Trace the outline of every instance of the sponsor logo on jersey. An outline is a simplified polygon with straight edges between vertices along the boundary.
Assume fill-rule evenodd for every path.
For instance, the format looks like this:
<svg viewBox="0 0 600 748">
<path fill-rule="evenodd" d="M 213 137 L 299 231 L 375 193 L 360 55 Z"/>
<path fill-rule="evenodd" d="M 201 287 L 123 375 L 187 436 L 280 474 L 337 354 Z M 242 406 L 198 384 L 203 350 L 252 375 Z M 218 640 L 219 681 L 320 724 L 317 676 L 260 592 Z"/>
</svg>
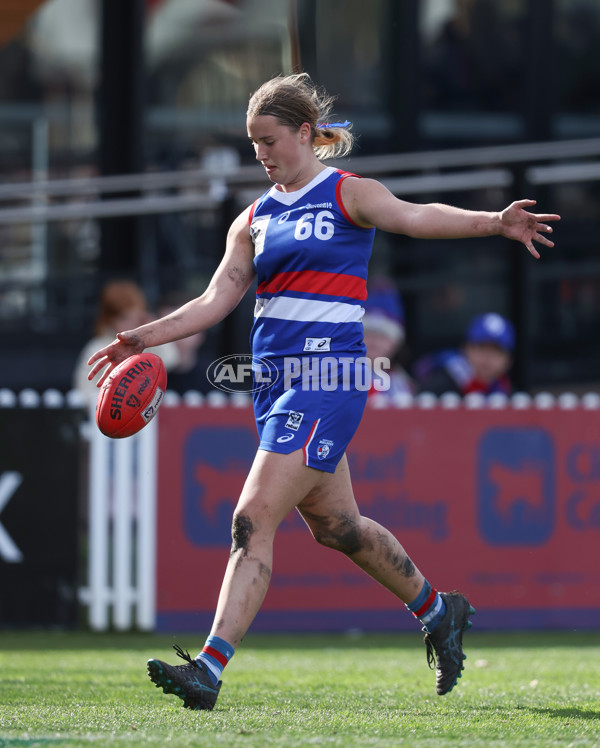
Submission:
<svg viewBox="0 0 600 748">
<path fill-rule="evenodd" d="M 331 337 L 321 338 L 316 338 L 306 337 L 305 340 L 305 345 L 302 352 L 313 352 L 317 351 L 324 352 L 329 352 L 331 349 Z"/>
<path fill-rule="evenodd" d="M 323 203 L 319 203 L 315 204 L 309 203 L 304 206 L 303 205 L 304 209 L 317 209 L 321 208 L 332 209 L 334 205 L 330 202 L 321 202 Z"/>
</svg>

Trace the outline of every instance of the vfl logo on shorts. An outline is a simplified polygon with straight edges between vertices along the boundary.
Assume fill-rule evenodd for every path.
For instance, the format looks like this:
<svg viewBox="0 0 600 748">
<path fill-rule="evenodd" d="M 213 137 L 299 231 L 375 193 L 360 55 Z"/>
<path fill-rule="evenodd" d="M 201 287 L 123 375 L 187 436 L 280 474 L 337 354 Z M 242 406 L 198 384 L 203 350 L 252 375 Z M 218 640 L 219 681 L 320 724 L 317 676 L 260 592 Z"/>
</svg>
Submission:
<svg viewBox="0 0 600 748">
<path fill-rule="evenodd" d="M 326 459 L 329 454 L 334 443 L 333 441 L 325 439 L 321 439 L 317 448 L 317 455 L 319 459 Z"/>
<path fill-rule="evenodd" d="M 331 349 L 331 337 L 321 338 L 316 338 L 307 337 L 305 340 L 305 345 L 302 352 L 329 352 Z"/>
<path fill-rule="evenodd" d="M 294 431 L 298 431 L 304 416 L 304 413 L 293 411 L 289 411 L 288 419 L 284 427 Z"/>
</svg>

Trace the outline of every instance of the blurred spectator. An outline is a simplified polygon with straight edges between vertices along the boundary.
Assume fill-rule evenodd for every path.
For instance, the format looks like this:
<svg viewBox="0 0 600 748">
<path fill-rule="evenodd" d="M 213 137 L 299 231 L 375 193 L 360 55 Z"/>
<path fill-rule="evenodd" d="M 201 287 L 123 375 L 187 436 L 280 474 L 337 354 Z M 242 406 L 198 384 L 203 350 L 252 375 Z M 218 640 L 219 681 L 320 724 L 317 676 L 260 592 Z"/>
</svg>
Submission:
<svg viewBox="0 0 600 748">
<path fill-rule="evenodd" d="M 463 346 L 460 350 L 445 350 L 425 356 L 415 363 L 414 371 L 418 392 L 430 392 L 440 395 L 450 391 L 463 395 L 475 392 L 486 394 L 499 393 L 510 394 L 512 388 L 508 373 L 513 361 L 513 354 L 515 343 L 515 330 L 510 321 L 495 313 L 488 313 L 474 318 L 467 329 Z"/>
<path fill-rule="evenodd" d="M 167 388 L 180 394 L 184 394 L 189 391 L 196 391 L 206 394 L 214 390 L 205 373 L 215 357 L 207 351 L 202 350 L 206 340 L 206 332 L 201 332 L 176 341 L 174 345 L 178 348 L 179 362 L 169 372 Z M 159 304 L 157 312 L 160 317 L 168 315 L 192 299 L 186 292 L 173 291 L 166 294 Z"/>
<path fill-rule="evenodd" d="M 372 377 L 373 386 L 371 391 L 391 398 L 400 393 L 414 393 L 414 386 L 411 379 L 398 360 L 404 347 L 405 337 L 405 319 L 402 298 L 395 286 L 385 279 L 375 279 L 369 287 L 367 300 L 364 305 L 365 313 L 363 317 L 364 337 L 368 357 L 373 368 Z M 390 379 L 389 388 L 381 391 L 376 389 L 376 384 L 382 378 L 377 375 L 378 367 L 372 363 L 379 358 L 389 359 L 390 366 L 384 368 Z"/>
<path fill-rule="evenodd" d="M 94 383 L 87 379 L 90 369 L 87 362 L 92 353 L 112 342 L 116 337 L 116 333 L 132 329 L 152 320 L 154 316 L 149 312 L 146 298 L 141 288 L 135 283 L 124 280 L 116 280 L 107 283 L 101 291 L 98 310 L 94 327 L 94 337 L 86 343 L 77 360 L 73 374 L 73 387 L 83 395 L 86 406 L 91 407 L 97 401 L 98 389 Z M 174 342 L 148 349 L 163 358 L 168 373 L 178 365 L 180 360 L 179 350 Z"/>
</svg>

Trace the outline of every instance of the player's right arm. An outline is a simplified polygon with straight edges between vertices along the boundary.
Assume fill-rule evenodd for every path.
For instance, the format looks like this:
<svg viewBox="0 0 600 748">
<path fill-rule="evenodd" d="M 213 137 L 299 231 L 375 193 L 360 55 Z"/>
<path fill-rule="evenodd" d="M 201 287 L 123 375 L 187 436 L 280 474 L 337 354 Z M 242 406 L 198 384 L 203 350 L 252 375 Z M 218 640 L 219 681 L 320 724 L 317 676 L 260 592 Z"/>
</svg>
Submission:
<svg viewBox="0 0 600 748">
<path fill-rule="evenodd" d="M 187 337 L 210 328 L 225 318 L 239 303 L 251 284 L 255 274 L 253 263 L 254 251 L 249 229 L 250 206 L 236 218 L 229 229 L 225 254 L 204 293 L 168 315 L 132 330 L 119 332 L 115 341 L 93 354 L 87 363 L 92 366 L 87 379 L 93 379 L 100 370 L 107 367 L 96 385 L 101 386 L 114 367 L 133 354 L 140 353 L 146 348 L 153 347 Z"/>
</svg>

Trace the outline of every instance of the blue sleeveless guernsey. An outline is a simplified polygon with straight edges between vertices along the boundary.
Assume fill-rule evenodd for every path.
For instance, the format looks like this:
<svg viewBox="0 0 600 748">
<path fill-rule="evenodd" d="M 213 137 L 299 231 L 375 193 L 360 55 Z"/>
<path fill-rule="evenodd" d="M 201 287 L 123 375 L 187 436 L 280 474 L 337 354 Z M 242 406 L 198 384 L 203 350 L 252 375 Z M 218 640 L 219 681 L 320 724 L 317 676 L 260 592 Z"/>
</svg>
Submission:
<svg viewBox="0 0 600 748">
<path fill-rule="evenodd" d="M 280 357 L 329 352 L 364 355 L 362 318 L 364 311 L 361 304 L 366 300 L 367 268 L 371 253 L 375 230 L 362 228 L 352 222 L 341 203 L 340 190 L 343 179 L 354 175 L 327 167 L 300 191 L 285 193 L 273 187 L 253 204 L 250 229 L 255 251 L 254 262 L 258 283 L 254 322 L 251 334 L 253 356 L 277 361 Z"/>
<path fill-rule="evenodd" d="M 369 368 L 366 364 L 362 320 L 366 289 L 367 271 L 375 230 L 362 228 L 353 223 L 341 203 L 340 188 L 343 180 L 354 175 L 327 167 L 300 191 L 284 193 L 273 187 L 253 204 L 250 217 L 250 231 L 255 250 L 254 264 L 258 279 L 256 307 L 251 337 L 255 374 L 260 370 L 260 359 L 268 359 L 281 373 L 270 387 L 255 388 L 253 395 L 256 423 L 260 439 L 259 449 L 286 454 L 302 449 L 304 465 L 327 472 L 334 472 L 360 422 L 367 398 L 367 389 L 361 385 Z M 287 376 L 290 360 L 296 363 L 296 378 Z M 339 384 L 330 387 L 333 378 Z"/>
</svg>

